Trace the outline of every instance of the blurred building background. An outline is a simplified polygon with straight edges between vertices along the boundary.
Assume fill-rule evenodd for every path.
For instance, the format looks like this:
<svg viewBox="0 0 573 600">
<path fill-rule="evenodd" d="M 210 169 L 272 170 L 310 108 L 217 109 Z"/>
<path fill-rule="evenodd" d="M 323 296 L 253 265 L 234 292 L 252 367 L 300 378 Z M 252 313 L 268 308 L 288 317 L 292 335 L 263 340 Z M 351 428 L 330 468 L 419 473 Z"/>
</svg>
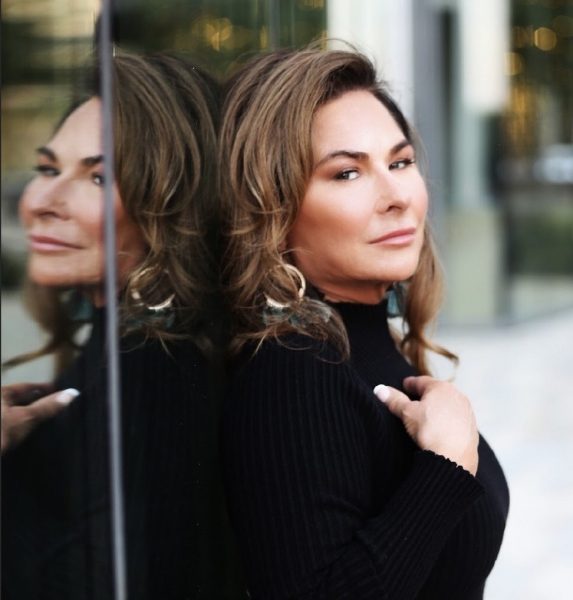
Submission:
<svg viewBox="0 0 573 600">
<path fill-rule="evenodd" d="M 535 479 L 534 467 L 546 478 L 550 464 L 559 474 L 564 452 L 569 452 L 573 410 L 567 403 L 573 389 L 572 369 L 573 311 L 573 0 L 151 0 L 116 0 L 115 38 L 123 49 L 145 51 L 172 49 L 191 52 L 204 67 L 222 76 L 237 62 L 261 50 L 282 46 L 300 46 L 317 39 L 325 45 L 344 39 L 371 56 L 422 137 L 428 161 L 427 175 L 432 197 L 432 217 L 447 275 L 447 298 L 440 335 L 463 355 L 460 380 L 478 395 L 497 387 L 477 408 L 506 453 L 504 466 L 517 481 L 512 514 L 537 523 L 530 536 L 547 534 L 548 523 L 535 521 L 573 497 L 571 469 L 559 480 Z M 2 222 L 3 358 L 37 346 L 37 332 L 26 322 L 16 299 L 25 257 L 25 243 L 17 222 L 17 199 L 32 170 L 34 149 L 45 142 L 68 103 L 86 60 L 92 55 L 99 0 L 4 0 L 2 4 Z M 489 591 L 487 598 L 561 599 L 560 583 L 569 577 L 568 592 L 573 585 L 573 514 L 565 511 L 555 526 L 555 544 L 544 544 L 521 534 L 525 523 L 513 521 Z M 517 393 L 528 415 L 533 403 L 560 408 L 560 428 L 539 420 L 523 424 Z M 551 547 L 558 571 L 534 571 Z M 518 426 L 531 427 L 530 437 L 506 436 Z M 46 376 L 46 364 L 29 373 L 35 380 Z M 538 464 L 524 459 L 534 451 L 546 459 Z M 531 506 L 522 504 L 521 494 L 538 499 Z"/>
<path fill-rule="evenodd" d="M 123 48 L 145 51 L 168 49 L 191 51 L 208 68 L 222 75 L 238 60 L 257 51 L 279 46 L 298 46 L 317 39 L 336 38 L 350 42 L 373 57 L 423 138 L 429 162 L 428 178 L 432 193 L 433 217 L 448 275 L 448 295 L 444 321 L 459 324 L 480 324 L 526 318 L 573 306 L 573 3 L 569 0 L 408 0 L 361 0 L 360 4 L 344 0 L 118 0 L 117 6 L 116 37 Z M 17 198 L 28 173 L 33 149 L 49 136 L 51 126 L 65 106 L 82 65 L 92 50 L 98 0 L 5 0 L 2 7 L 3 91 L 2 114 L 3 215 L 7 224 L 14 216 Z M 18 249 L 19 235 L 5 234 L 5 276 L 11 275 L 14 250 Z"/>
</svg>

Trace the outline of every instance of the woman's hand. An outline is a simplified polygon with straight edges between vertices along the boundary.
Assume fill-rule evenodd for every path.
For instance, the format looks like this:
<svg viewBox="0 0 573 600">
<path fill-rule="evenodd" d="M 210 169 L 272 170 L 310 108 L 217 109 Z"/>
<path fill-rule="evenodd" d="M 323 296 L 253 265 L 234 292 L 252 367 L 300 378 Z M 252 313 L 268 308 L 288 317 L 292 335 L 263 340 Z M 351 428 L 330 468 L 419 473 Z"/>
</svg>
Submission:
<svg viewBox="0 0 573 600">
<path fill-rule="evenodd" d="M 79 395 L 79 391 L 72 388 L 52 393 L 54 387 L 50 384 L 38 384 L 25 383 L 5 386 L 1 388 L 1 453 L 16 445 L 23 439 L 41 422 L 54 416 Z"/>
<path fill-rule="evenodd" d="M 463 467 L 473 475 L 477 473 L 478 459 L 477 449 L 479 438 L 475 417 L 469 399 L 450 383 L 438 380 L 428 376 L 407 377 L 403 382 L 406 391 L 419 396 L 421 401 L 412 401 L 403 393 L 391 387 L 381 385 L 374 387 L 374 392 L 388 407 L 391 412 L 402 420 L 408 433 L 421 449 L 430 450 L 451 460 Z"/>
</svg>

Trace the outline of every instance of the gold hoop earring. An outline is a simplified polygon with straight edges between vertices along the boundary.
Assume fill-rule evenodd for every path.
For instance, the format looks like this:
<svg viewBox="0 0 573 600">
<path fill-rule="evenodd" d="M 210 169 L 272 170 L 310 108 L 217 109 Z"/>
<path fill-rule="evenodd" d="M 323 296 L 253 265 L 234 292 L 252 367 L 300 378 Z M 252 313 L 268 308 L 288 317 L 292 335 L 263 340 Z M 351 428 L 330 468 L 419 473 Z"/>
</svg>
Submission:
<svg viewBox="0 0 573 600">
<path fill-rule="evenodd" d="M 283 268 L 299 279 L 299 285 L 297 293 L 297 301 L 300 302 L 304 297 L 306 289 L 306 281 L 304 275 L 297 267 L 289 263 L 281 263 Z M 268 307 L 274 310 L 281 311 L 290 307 L 292 303 L 288 302 L 284 303 L 275 300 L 265 294 L 265 301 Z"/>
<path fill-rule="evenodd" d="M 167 299 L 160 303 L 155 305 L 147 305 L 142 301 L 141 294 L 135 286 L 135 284 L 139 278 L 153 269 L 149 267 L 142 270 L 134 279 L 132 283 L 131 296 L 132 298 L 138 305 L 143 306 L 148 310 L 152 312 L 160 312 L 170 308 L 172 304 L 175 297 L 175 293 L 172 293 Z"/>
</svg>

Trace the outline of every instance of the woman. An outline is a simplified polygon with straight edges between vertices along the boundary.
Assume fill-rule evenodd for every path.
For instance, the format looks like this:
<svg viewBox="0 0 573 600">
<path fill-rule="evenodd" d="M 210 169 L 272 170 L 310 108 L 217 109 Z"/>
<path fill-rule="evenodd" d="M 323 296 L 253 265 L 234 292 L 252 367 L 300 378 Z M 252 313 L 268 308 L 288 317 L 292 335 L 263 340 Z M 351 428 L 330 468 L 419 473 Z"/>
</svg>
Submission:
<svg viewBox="0 0 573 600">
<path fill-rule="evenodd" d="M 226 575 L 232 572 L 223 535 L 224 518 L 217 474 L 217 414 L 209 379 L 210 364 L 198 347 L 206 348 L 206 306 L 211 294 L 206 276 L 211 264 L 204 234 L 209 222 L 219 92 L 214 82 L 199 69 L 179 58 L 162 55 L 143 57 L 120 55 L 113 58 L 115 158 L 115 214 L 121 337 L 121 388 L 123 476 L 128 597 L 171 599 L 237 597 Z M 37 314 L 52 336 L 43 351 L 64 355 L 75 346 L 74 333 L 87 319 L 93 327 L 76 360 L 57 376 L 53 388 L 76 390 L 39 400 L 27 407 L 11 405 L 11 401 L 32 390 L 29 385 L 10 388 L 2 402 L 15 431 L 3 457 L 3 599 L 112 598 L 111 540 L 106 385 L 102 164 L 100 99 L 96 88 L 70 110 L 48 143 L 38 150 L 37 174 L 23 193 L 19 211 L 29 242 L 28 274 L 37 298 L 42 294 Z M 42 406 L 49 408 L 37 417 L 46 419 L 35 428 L 23 427 L 15 414 Z"/>
<path fill-rule="evenodd" d="M 229 305 L 235 324 L 232 348 L 237 355 L 224 409 L 224 458 L 229 507 L 244 558 L 251 598 L 423 598 L 472 600 L 483 597 L 485 581 L 495 561 L 501 543 L 508 507 L 508 493 L 503 473 L 490 447 L 478 435 L 469 401 L 450 384 L 430 378 L 426 354 L 430 350 L 454 357 L 428 340 L 425 331 L 437 313 L 440 293 L 440 277 L 426 220 L 427 191 L 417 165 L 412 130 L 365 57 L 352 52 L 309 50 L 275 52 L 248 63 L 229 84 L 224 105 L 220 150 L 222 200 L 227 221 L 226 277 Z M 404 288 L 404 334 L 396 340 L 387 323 L 388 294 Z"/>
</svg>

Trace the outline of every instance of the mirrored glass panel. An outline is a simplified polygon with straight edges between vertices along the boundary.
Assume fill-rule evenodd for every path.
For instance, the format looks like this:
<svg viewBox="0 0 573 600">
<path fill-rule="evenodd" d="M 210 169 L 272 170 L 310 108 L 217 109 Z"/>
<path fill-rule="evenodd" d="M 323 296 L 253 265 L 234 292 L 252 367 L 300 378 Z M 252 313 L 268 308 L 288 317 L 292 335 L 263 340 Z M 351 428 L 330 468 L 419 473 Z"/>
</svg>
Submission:
<svg viewBox="0 0 573 600">
<path fill-rule="evenodd" d="M 219 101 L 218 79 L 241 57 L 281 45 L 299 45 L 324 36 L 325 14 L 323 2 L 116 1 L 109 39 L 102 39 L 99 2 L 29 1 L 3 3 L 4 79 L 2 110 L 2 299 L 3 423 L 2 511 L 3 597 L 8 598 L 234 598 L 245 597 L 245 587 L 223 499 L 218 452 L 218 410 L 223 380 L 221 355 L 213 345 L 225 335 L 213 314 L 213 211 L 211 205 L 216 167 L 215 140 Z M 104 199 L 106 189 L 113 205 L 114 247 L 105 244 Z M 110 157 L 101 135 L 107 130 L 112 136 L 114 177 L 104 168 Z M 113 91 L 107 112 L 101 108 L 106 77 Z M 115 354 L 109 328 L 110 314 L 116 322 L 119 343 Z M 115 258 L 115 275 L 106 266 L 106 252 Z M 110 61 L 101 62 L 101 46 L 110 50 Z M 109 311 L 110 293 L 118 307 Z M 118 527 L 116 499 L 122 516 Z M 112 443 L 115 422 L 118 444 Z"/>
<path fill-rule="evenodd" d="M 103 312 L 102 292 L 104 276 L 103 211 L 102 116 L 93 66 L 94 28 L 100 3 L 50 0 L 41 2 L 5 2 L 2 7 L 4 85 L 2 92 L 2 384 L 2 598 L 64 598 L 113 597 L 112 538 L 109 508 L 108 426 L 105 379 L 101 375 L 108 360 L 99 323 Z"/>
</svg>

